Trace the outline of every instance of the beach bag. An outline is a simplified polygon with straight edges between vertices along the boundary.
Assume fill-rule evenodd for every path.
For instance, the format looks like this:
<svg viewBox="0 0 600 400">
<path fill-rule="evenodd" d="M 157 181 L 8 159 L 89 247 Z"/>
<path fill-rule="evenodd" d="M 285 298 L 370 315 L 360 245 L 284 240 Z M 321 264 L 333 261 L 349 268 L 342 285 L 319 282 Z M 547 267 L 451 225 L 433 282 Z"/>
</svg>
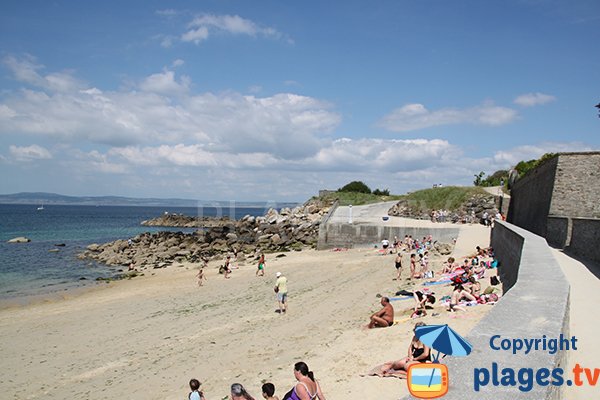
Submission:
<svg viewBox="0 0 600 400">
<path fill-rule="evenodd" d="M 277 293 L 279 292 L 279 287 L 277 286 L 274 287 L 274 292 Z"/>
<path fill-rule="evenodd" d="M 465 278 L 462 276 L 456 276 L 452 278 L 451 279 L 452 283 L 457 284 L 462 284 L 467 282 L 466 278 Z"/>
<path fill-rule="evenodd" d="M 491 276 L 490 279 L 490 284 L 494 286 L 498 285 L 500 282 L 497 276 Z"/>
<path fill-rule="evenodd" d="M 394 295 L 399 296 L 413 296 L 413 292 L 408 291 L 404 289 L 403 289 L 399 291 Z"/>
</svg>

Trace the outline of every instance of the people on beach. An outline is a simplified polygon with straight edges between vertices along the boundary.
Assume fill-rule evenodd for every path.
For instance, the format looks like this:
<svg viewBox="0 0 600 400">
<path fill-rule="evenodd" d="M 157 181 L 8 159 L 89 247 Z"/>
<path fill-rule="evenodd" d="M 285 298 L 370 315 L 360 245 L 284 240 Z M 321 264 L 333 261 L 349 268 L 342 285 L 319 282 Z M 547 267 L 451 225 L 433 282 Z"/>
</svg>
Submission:
<svg viewBox="0 0 600 400">
<path fill-rule="evenodd" d="M 396 280 L 400 280 L 402 269 L 402 255 L 399 251 L 395 259 L 395 266 L 397 273 L 397 275 Z"/>
<path fill-rule="evenodd" d="M 476 301 L 476 298 L 472 294 L 465 290 L 462 284 L 455 284 L 454 290 L 451 295 L 448 311 L 453 312 L 458 310 L 463 311 L 467 310 L 463 307 L 458 305 L 461 300 L 465 299 L 469 301 Z"/>
<path fill-rule="evenodd" d="M 198 280 L 198 287 L 203 286 L 203 281 L 206 280 L 207 282 L 207 277 L 205 276 L 203 267 L 200 267 L 198 274 L 196 276 Z"/>
<path fill-rule="evenodd" d="M 429 264 L 429 258 L 428 253 L 426 250 L 424 253 L 420 254 L 420 255 L 421 277 L 425 278 L 430 276 L 428 274 Z"/>
<path fill-rule="evenodd" d="M 430 348 L 424 344 L 414 335 L 413 336 L 407 352 L 407 356 L 399 360 L 386 362 L 380 367 L 380 371 L 376 375 L 383 376 L 394 376 L 402 378 L 406 378 L 406 374 L 410 365 L 414 364 L 423 363 L 431 360 Z M 415 332 L 417 327 L 427 325 L 422 322 L 417 322 L 412 330 Z"/>
<path fill-rule="evenodd" d="M 228 279 L 231 277 L 229 276 L 231 273 L 231 265 L 230 261 L 231 257 L 228 255 L 223 266 L 224 276 L 227 280 Z"/>
<path fill-rule="evenodd" d="M 264 276 L 265 262 L 265 258 L 264 253 L 261 253 L 258 264 L 258 267 L 256 272 L 256 276 Z"/>
<path fill-rule="evenodd" d="M 419 278 L 420 278 L 420 274 L 416 272 L 416 254 L 414 253 L 413 252 L 410 256 L 410 272 L 411 274 L 410 279 Z"/>
<path fill-rule="evenodd" d="M 380 301 L 383 308 L 375 313 L 370 317 L 370 322 L 367 326 L 368 329 L 383 327 L 388 327 L 393 325 L 394 319 L 394 310 L 392 306 L 388 297 L 382 297 Z"/>
<path fill-rule="evenodd" d="M 326 400 L 319 384 L 316 380 L 312 371 L 310 371 L 306 363 L 302 362 L 297 362 L 294 366 L 294 375 L 297 381 L 296 385 L 284 396 L 283 400 Z"/>
<path fill-rule="evenodd" d="M 280 315 L 287 311 L 287 297 L 288 293 L 287 284 L 287 278 L 283 276 L 281 272 L 277 272 L 276 275 L 277 281 L 276 279 L 276 284 L 274 289 L 277 295 Z"/>
<path fill-rule="evenodd" d="M 205 400 L 205 398 L 202 391 L 199 390 L 201 383 L 196 379 L 191 379 L 189 383 L 189 384 L 191 391 L 188 395 L 188 400 Z"/>
<path fill-rule="evenodd" d="M 249 394 L 243 386 L 239 383 L 235 383 L 231 385 L 231 400 L 255 400 L 254 397 Z"/>
<path fill-rule="evenodd" d="M 264 399 L 267 400 L 279 400 L 279 399 L 275 394 L 275 387 L 273 383 L 267 382 L 262 385 L 262 394 Z"/>
<path fill-rule="evenodd" d="M 388 239 L 386 238 L 382 240 L 382 247 L 385 251 L 386 250 L 388 249 L 390 244 Z"/>
<path fill-rule="evenodd" d="M 414 311 L 411 317 L 422 317 L 427 315 L 426 308 L 427 303 L 434 304 L 436 300 L 435 296 L 431 293 L 425 293 L 420 290 L 418 290 L 412 293 L 415 301 Z"/>
</svg>

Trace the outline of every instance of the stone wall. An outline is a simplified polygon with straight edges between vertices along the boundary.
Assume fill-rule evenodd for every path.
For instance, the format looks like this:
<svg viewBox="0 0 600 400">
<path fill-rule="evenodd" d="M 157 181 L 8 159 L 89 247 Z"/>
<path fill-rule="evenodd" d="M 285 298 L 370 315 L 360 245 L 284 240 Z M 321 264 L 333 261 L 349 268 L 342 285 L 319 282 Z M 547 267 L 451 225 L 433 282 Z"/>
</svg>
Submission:
<svg viewBox="0 0 600 400">
<path fill-rule="evenodd" d="M 511 197 L 507 220 L 511 223 L 544 237 L 546 233 L 546 220 L 549 214 L 551 204 L 558 158 L 556 157 L 547 161 L 518 181 L 511 190 Z"/>
<path fill-rule="evenodd" d="M 592 152 L 588 153 L 564 153 L 559 155 L 551 206 L 549 212 L 550 215 L 575 217 L 582 218 L 600 218 L 600 152 Z"/>
<path fill-rule="evenodd" d="M 473 352 L 467 357 L 447 357 L 444 362 L 448 365 L 450 388 L 444 399 L 480 399 L 509 400 L 532 399 L 561 399 L 561 388 L 553 385 L 544 386 L 534 385 L 531 391 L 525 392 L 520 391 L 517 386 L 494 386 L 490 383 L 478 392 L 474 392 L 474 376 L 475 368 L 492 368 L 492 363 L 497 363 L 499 371 L 503 368 L 511 368 L 518 372 L 521 368 L 531 368 L 536 371 L 541 368 L 567 368 L 567 351 L 559 351 L 553 355 L 543 351 L 536 351 L 526 355 L 522 352 L 513 355 L 510 351 L 495 351 L 490 348 L 490 338 L 495 335 L 500 335 L 506 338 L 540 338 L 544 335 L 548 338 L 558 338 L 561 333 L 569 338 L 569 286 L 558 264 L 543 238 L 505 222 L 496 222 L 492 232 L 492 244 L 500 261 L 500 275 L 505 278 L 504 289 L 509 289 L 494 307 L 473 329 L 466 338 L 473 346 Z"/>
<path fill-rule="evenodd" d="M 568 253 L 580 258 L 600 264 L 600 219 L 593 219 L 573 218 L 572 223 L 571 238 L 570 245 L 564 250 Z"/>
<path fill-rule="evenodd" d="M 569 245 L 570 241 L 571 231 L 572 227 L 570 218 L 566 217 L 549 216 L 547 219 L 546 240 L 549 245 L 555 248 L 562 249 Z"/>
<path fill-rule="evenodd" d="M 430 234 L 433 236 L 434 240 L 445 243 L 451 243 L 453 239 L 457 238 L 459 233 L 459 227 L 445 228 L 411 227 L 394 227 L 377 225 L 338 223 L 333 223 L 329 222 L 320 224 L 319 239 L 317 247 L 320 250 L 334 248 L 338 247 L 349 248 L 364 246 L 379 245 L 381 241 L 386 238 L 392 241 L 395 235 L 401 239 L 406 235 L 412 235 L 413 238 L 421 238 Z"/>
</svg>

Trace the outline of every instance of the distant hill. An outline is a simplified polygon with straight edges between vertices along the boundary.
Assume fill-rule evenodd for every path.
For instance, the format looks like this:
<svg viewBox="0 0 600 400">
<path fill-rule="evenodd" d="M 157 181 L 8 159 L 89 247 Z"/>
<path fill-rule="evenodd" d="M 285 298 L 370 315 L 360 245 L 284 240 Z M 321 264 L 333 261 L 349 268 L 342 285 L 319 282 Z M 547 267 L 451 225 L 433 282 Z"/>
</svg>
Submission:
<svg viewBox="0 0 600 400">
<path fill-rule="evenodd" d="M 134 198 L 115 196 L 67 196 L 53 193 L 37 192 L 23 192 L 21 193 L 0 195 L 0 204 L 25 204 L 48 205 L 83 205 L 106 206 L 159 206 L 182 207 L 196 207 L 200 205 L 206 206 L 223 207 L 228 207 L 232 205 L 231 201 L 216 201 L 169 198 L 165 199 L 157 198 Z M 237 202 L 233 203 L 237 207 L 265 207 L 265 202 Z M 278 203 L 272 206 L 276 208 L 285 207 L 294 207 L 297 203 Z"/>
</svg>

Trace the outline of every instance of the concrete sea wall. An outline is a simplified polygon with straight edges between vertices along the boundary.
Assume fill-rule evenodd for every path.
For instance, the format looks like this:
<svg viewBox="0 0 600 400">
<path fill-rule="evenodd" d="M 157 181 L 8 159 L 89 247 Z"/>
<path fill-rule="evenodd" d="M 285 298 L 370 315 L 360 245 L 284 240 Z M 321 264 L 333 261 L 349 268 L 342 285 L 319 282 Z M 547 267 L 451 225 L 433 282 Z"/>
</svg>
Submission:
<svg viewBox="0 0 600 400">
<path fill-rule="evenodd" d="M 527 355 L 522 352 L 513 355 L 510 351 L 495 351 L 490 348 L 490 339 L 495 335 L 500 335 L 504 338 L 541 338 L 544 334 L 548 338 L 559 338 L 560 334 L 569 335 L 569 298 L 570 288 L 558 264 L 543 238 L 506 222 L 496 222 L 492 232 L 491 242 L 500 261 L 499 273 L 503 281 L 505 294 L 493 308 L 477 325 L 466 338 L 473 346 L 473 352 L 467 357 L 448 357 L 445 362 L 448 366 L 450 387 L 445 399 L 492 399 L 497 400 L 544 399 L 561 399 L 561 388 L 553 385 L 543 386 L 534 384 L 530 392 L 521 392 L 517 386 L 493 386 L 491 383 L 481 388 L 479 392 L 474 392 L 474 372 L 476 368 L 492 369 L 492 363 L 497 363 L 500 372 L 503 368 L 512 368 L 515 372 L 523 368 L 532 368 L 535 372 L 541 368 L 567 368 L 567 351 L 559 351 L 553 355 L 546 351 L 533 351 Z"/>
<path fill-rule="evenodd" d="M 378 244 L 386 238 L 392 241 L 395 236 L 401 239 L 406 235 L 412 235 L 413 238 L 421 238 L 430 234 L 439 242 L 451 243 L 453 239 L 457 238 L 459 233 L 459 227 L 445 228 L 415 227 L 404 227 L 361 224 L 337 223 L 328 222 L 320 224 L 319 239 L 317 247 L 320 250 L 339 247 L 350 248 Z"/>
</svg>

